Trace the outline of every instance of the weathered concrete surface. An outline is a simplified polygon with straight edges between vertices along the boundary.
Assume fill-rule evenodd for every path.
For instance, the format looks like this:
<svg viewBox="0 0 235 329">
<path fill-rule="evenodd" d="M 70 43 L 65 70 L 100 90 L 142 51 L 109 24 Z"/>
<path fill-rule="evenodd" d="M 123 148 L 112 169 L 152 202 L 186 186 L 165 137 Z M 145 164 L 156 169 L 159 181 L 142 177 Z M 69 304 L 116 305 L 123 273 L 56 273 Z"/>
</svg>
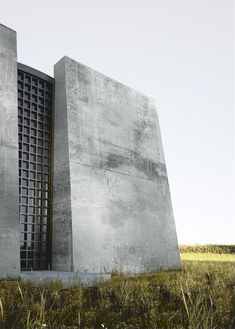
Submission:
<svg viewBox="0 0 235 329">
<path fill-rule="evenodd" d="M 17 64 L 16 41 L 16 32 L 0 24 L 0 279 L 9 279 L 19 277 L 20 265 L 19 225 L 19 209 L 18 188 L 19 184 L 18 179 L 18 120 L 17 97 Z"/>
<path fill-rule="evenodd" d="M 68 131 L 67 113 L 66 109 L 67 105 L 66 92 L 64 86 L 64 77 L 65 73 L 63 69 L 57 73 L 55 105 L 56 110 L 54 114 L 54 159 L 53 182 L 53 205 L 52 228 L 52 269 L 69 271 L 73 271 L 72 239 L 72 228 L 71 205 L 71 194 L 69 160 Z"/>
<path fill-rule="evenodd" d="M 108 271 L 115 270 L 126 272 L 147 272 L 160 269 L 180 268 L 179 254 L 166 169 L 158 121 L 154 104 L 152 99 L 109 78 L 71 59 L 65 57 L 55 65 L 55 119 L 54 182 L 53 255 L 53 269 L 76 271 L 98 272 L 104 269 Z"/>
</svg>

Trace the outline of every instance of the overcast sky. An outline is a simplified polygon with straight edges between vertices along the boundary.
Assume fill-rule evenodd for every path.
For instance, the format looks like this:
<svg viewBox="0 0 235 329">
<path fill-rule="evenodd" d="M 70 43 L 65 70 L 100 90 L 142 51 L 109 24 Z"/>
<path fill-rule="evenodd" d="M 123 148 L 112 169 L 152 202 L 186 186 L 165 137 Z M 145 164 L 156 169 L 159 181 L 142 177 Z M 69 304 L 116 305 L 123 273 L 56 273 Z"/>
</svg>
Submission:
<svg viewBox="0 0 235 329">
<path fill-rule="evenodd" d="M 234 162 L 233 153 L 234 149 L 233 104 L 233 0 L 42 0 L 38 1 L 26 0 L 0 0 L 0 22 L 16 30 L 18 38 L 18 61 L 47 73 L 53 76 L 53 65 L 62 57 L 66 55 L 146 94 L 155 98 L 157 103 L 177 231 L 179 243 L 235 243 L 234 202 Z"/>
</svg>

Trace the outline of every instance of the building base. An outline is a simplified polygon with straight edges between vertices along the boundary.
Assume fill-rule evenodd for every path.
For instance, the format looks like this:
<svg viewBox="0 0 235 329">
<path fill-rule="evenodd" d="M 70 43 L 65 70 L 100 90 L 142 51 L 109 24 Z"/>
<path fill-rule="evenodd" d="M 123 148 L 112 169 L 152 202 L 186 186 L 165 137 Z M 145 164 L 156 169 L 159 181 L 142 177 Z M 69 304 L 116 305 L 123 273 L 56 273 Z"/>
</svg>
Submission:
<svg viewBox="0 0 235 329">
<path fill-rule="evenodd" d="M 36 285 L 45 283 L 46 282 L 54 282 L 58 281 L 62 283 L 63 286 L 67 286 L 84 285 L 92 286 L 101 282 L 107 281 L 107 280 L 111 279 L 111 274 L 92 273 L 84 272 L 75 272 L 57 271 L 43 270 L 41 271 L 22 271 L 20 277 L 21 281 L 26 282 L 31 282 Z"/>
</svg>

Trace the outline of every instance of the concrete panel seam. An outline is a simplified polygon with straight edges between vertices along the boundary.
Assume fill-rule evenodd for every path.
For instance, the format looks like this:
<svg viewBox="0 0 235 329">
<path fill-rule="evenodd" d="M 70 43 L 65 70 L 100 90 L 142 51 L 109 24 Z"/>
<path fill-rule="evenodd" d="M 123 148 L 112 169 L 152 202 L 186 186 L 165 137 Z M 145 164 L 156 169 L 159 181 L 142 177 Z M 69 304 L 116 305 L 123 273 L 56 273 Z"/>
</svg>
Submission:
<svg viewBox="0 0 235 329">
<path fill-rule="evenodd" d="M 147 179 L 143 177 L 138 175 L 134 175 L 130 173 L 126 173 L 115 170 L 111 170 L 110 168 L 96 166 L 72 160 L 69 161 L 69 163 L 73 163 L 78 164 L 82 166 L 84 166 L 98 169 L 111 172 L 116 173 L 127 176 L 131 177 L 135 177 L 141 179 L 145 181 L 152 181 L 153 183 L 153 180 L 149 178 L 150 179 Z M 166 175 L 164 176 L 161 175 L 160 177 L 166 180 L 167 180 L 167 176 Z"/>
</svg>

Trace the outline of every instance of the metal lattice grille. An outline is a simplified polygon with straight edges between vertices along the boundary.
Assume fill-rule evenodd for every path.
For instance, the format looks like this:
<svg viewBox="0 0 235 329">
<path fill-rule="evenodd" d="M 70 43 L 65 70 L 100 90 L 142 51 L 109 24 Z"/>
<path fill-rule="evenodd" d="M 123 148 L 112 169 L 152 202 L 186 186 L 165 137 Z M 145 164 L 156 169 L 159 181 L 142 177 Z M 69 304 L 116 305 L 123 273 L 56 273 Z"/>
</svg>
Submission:
<svg viewBox="0 0 235 329">
<path fill-rule="evenodd" d="M 20 222 L 20 246 L 21 270 L 40 269 L 48 269 L 49 264 L 50 236 L 50 170 L 51 138 L 52 96 L 52 84 L 33 75 L 18 70 L 18 121 L 19 143 L 19 200 Z"/>
</svg>

